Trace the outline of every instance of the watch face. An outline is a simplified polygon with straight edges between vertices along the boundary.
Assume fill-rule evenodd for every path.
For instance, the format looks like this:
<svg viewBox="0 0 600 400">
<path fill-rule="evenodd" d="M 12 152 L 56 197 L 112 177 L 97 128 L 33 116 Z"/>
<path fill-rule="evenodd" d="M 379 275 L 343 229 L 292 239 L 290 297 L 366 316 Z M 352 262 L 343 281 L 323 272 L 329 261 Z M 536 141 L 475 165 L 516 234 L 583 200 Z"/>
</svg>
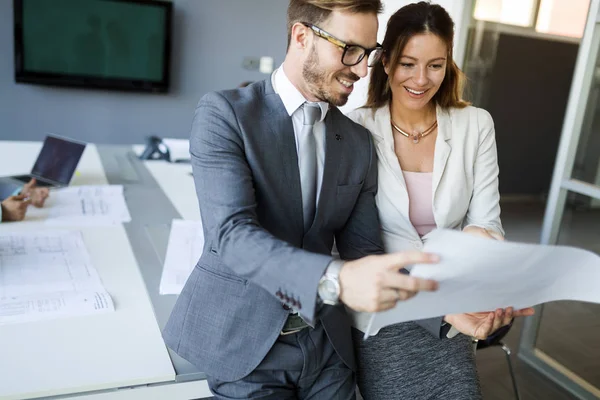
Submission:
<svg viewBox="0 0 600 400">
<path fill-rule="evenodd" d="M 332 303 L 336 303 L 338 301 L 339 291 L 339 287 L 337 283 L 330 279 L 327 278 L 322 280 L 319 286 L 319 295 L 324 302 Z"/>
<path fill-rule="evenodd" d="M 336 286 L 333 282 L 329 280 L 325 280 L 324 285 L 324 290 L 327 294 L 330 299 L 332 297 L 335 298 L 337 294 Z"/>
</svg>

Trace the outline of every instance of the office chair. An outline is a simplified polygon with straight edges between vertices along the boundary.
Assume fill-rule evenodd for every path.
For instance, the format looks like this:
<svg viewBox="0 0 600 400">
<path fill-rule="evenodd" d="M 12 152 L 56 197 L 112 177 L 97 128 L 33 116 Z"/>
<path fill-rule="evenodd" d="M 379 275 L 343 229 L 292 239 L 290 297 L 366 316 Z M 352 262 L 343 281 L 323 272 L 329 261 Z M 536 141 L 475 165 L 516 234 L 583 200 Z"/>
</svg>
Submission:
<svg viewBox="0 0 600 400">
<path fill-rule="evenodd" d="M 485 339 L 476 341 L 476 350 L 484 349 L 491 347 L 500 347 L 504 352 L 507 360 L 509 371 L 511 377 L 513 389 L 515 394 L 515 399 L 520 400 L 520 398 L 513 367 L 512 362 L 510 357 L 511 353 L 510 349 L 502 340 L 506 335 L 509 331 L 512 326 L 514 319 L 510 324 L 506 326 L 501 328 Z"/>
</svg>

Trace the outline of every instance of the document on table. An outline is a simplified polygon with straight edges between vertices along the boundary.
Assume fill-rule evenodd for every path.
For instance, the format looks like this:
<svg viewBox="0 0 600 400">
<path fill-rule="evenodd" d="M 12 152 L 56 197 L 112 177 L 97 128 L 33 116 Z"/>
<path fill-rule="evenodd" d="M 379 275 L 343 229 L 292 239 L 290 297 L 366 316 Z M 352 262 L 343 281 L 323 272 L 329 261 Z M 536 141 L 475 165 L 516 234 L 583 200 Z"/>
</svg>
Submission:
<svg viewBox="0 0 600 400">
<path fill-rule="evenodd" d="M 571 247 L 504 242 L 470 236 L 461 232 L 448 230 L 436 230 L 427 236 L 423 251 L 437 254 L 442 258 L 438 264 L 416 265 L 411 269 L 411 275 L 438 280 L 440 285 L 436 292 L 421 292 L 409 300 L 398 302 L 394 309 L 375 314 L 359 313 L 354 316 L 364 323 L 370 323 L 365 335 L 375 335 L 381 328 L 395 323 L 429 318 L 456 313 L 488 311 L 503 307 L 523 308 L 558 300 L 573 300 L 596 303 L 600 303 L 600 257 L 595 253 Z"/>
<path fill-rule="evenodd" d="M 105 185 L 103 186 L 77 186 L 53 190 L 48 200 L 47 208 L 49 212 L 46 220 L 47 224 L 60 225 L 115 225 L 132 221 L 124 198 L 122 185 Z"/>
<path fill-rule="evenodd" d="M 204 238 L 201 221 L 195 221 L 174 219 L 172 223 L 159 291 L 160 295 L 169 294 L 179 294 L 201 255 L 203 250 L 204 242 Z"/>
<path fill-rule="evenodd" d="M 42 320 L 114 311 L 112 299 L 104 288 L 87 251 L 81 233 L 76 231 L 44 231 L 39 233 L 0 233 L 0 325 L 4 324 Z"/>
</svg>

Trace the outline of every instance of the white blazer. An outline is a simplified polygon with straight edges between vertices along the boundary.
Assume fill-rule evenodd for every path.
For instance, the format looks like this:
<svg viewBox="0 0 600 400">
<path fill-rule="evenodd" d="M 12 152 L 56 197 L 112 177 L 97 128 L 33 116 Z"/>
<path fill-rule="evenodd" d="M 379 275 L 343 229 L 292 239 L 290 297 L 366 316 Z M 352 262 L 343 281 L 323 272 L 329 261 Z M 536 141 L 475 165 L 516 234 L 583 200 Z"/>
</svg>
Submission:
<svg viewBox="0 0 600 400">
<path fill-rule="evenodd" d="M 473 107 L 444 109 L 438 106 L 437 111 L 438 131 L 435 147 L 433 172 L 432 197 L 434 219 L 438 228 L 459 229 L 469 225 L 478 226 L 504 234 L 500 219 L 497 154 L 493 121 L 489 113 L 482 109 Z M 362 108 L 355 110 L 348 115 L 351 119 L 369 129 L 376 145 L 378 160 L 378 192 L 376 197 L 381 223 L 383 240 L 386 252 L 392 252 L 422 248 L 427 235 L 421 239 L 409 219 L 409 199 L 406 184 L 395 152 L 388 105 L 376 110 Z"/>
</svg>

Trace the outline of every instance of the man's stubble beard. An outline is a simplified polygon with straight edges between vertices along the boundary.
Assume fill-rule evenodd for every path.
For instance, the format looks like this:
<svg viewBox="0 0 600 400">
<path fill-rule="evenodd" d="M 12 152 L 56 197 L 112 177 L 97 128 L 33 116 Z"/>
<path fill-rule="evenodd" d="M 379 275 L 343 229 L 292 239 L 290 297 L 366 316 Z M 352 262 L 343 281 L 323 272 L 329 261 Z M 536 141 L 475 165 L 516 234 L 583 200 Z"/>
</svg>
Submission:
<svg viewBox="0 0 600 400">
<path fill-rule="evenodd" d="M 347 103 L 349 95 L 341 94 L 336 95 L 326 89 L 327 74 L 319 65 L 319 60 L 315 45 L 313 44 L 311 52 L 303 66 L 302 73 L 303 78 L 314 96 L 318 98 L 320 101 L 324 101 L 335 106 L 342 106 Z"/>
</svg>

